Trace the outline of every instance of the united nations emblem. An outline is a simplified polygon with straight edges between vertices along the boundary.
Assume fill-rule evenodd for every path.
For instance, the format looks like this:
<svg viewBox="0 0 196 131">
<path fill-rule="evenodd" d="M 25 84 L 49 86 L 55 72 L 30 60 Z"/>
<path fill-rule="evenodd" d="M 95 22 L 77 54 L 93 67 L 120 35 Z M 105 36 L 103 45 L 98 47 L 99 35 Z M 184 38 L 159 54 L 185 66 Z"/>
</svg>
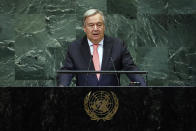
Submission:
<svg viewBox="0 0 196 131">
<path fill-rule="evenodd" d="M 90 91 L 86 96 L 84 99 L 84 108 L 87 114 L 90 116 L 91 120 L 97 120 L 97 121 L 101 120 L 105 121 L 107 120 L 111 120 L 117 111 L 118 109 L 119 104 L 117 96 L 111 91 L 112 92 L 101 91 L 97 91 L 93 93 Z"/>
</svg>

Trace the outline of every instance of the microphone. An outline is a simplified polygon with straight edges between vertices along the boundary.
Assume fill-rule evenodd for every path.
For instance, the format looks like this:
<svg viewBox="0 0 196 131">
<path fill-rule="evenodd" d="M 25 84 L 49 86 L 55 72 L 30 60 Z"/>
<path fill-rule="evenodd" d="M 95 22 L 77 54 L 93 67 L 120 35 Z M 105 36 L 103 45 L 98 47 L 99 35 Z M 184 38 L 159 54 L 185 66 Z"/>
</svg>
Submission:
<svg viewBox="0 0 196 131">
<path fill-rule="evenodd" d="M 114 68 L 114 71 L 116 71 L 116 70 L 113 59 L 112 57 L 109 57 L 110 61 L 111 60 L 113 68 Z M 116 72 L 115 73 L 118 83 L 118 86 L 120 86 L 120 81 L 118 76 Z"/>
<path fill-rule="evenodd" d="M 93 56 L 91 54 L 90 61 L 89 62 L 87 71 L 89 71 L 91 63 L 92 63 L 92 60 Z M 88 72 L 85 78 L 85 84 L 83 85 L 86 85 L 87 87 L 87 85 L 86 81 L 87 83 Z"/>
</svg>

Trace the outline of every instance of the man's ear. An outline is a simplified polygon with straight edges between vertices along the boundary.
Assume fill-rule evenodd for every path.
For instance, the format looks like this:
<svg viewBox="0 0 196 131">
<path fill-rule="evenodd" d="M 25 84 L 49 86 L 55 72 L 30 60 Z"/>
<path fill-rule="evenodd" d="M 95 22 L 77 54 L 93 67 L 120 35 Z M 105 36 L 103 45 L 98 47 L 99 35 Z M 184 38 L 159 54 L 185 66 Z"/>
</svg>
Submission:
<svg viewBox="0 0 196 131">
<path fill-rule="evenodd" d="M 83 30 L 86 34 L 86 29 L 83 25 Z"/>
</svg>

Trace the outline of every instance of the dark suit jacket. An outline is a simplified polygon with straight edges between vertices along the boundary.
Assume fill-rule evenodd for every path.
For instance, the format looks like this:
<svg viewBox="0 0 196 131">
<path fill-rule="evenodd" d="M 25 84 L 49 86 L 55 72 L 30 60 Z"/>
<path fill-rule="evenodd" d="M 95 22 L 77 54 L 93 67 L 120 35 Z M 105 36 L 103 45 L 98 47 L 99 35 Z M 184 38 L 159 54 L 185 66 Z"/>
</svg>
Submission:
<svg viewBox="0 0 196 131">
<path fill-rule="evenodd" d="M 134 63 L 130 54 L 127 49 L 127 48 L 122 40 L 105 36 L 104 35 L 103 52 L 103 56 L 101 70 L 116 70 L 131 71 L 135 71 L 138 69 L 137 68 Z M 95 70 L 94 67 L 91 54 L 86 35 L 80 40 L 75 41 L 69 45 L 65 62 L 64 66 L 60 69 L 67 70 Z M 79 86 L 114 86 L 119 85 L 119 75 L 115 74 L 101 74 L 99 80 L 97 79 L 96 74 L 80 74 L 76 75 L 76 85 Z M 72 79 L 73 75 L 71 74 L 60 74 L 58 79 L 59 79 L 58 85 L 68 86 L 69 85 Z M 134 82 L 140 82 L 142 86 L 146 86 L 144 79 L 140 75 L 132 74 L 128 74 L 129 79 Z"/>
</svg>

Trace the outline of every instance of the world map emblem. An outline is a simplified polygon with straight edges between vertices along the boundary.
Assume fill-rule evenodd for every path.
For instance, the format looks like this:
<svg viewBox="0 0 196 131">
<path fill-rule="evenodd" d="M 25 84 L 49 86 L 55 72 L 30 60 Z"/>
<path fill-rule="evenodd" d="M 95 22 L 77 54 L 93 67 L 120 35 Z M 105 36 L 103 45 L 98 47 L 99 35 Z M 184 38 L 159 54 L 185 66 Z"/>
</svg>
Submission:
<svg viewBox="0 0 196 131">
<path fill-rule="evenodd" d="M 91 91 L 85 96 L 84 101 L 84 108 L 87 114 L 90 116 L 91 120 L 97 120 L 97 121 L 101 120 L 105 121 L 107 120 L 111 120 L 116 113 L 118 109 L 119 105 L 119 102 L 117 97 L 115 93 L 111 91 L 110 92 L 104 91 L 97 91 L 93 92 Z"/>
</svg>

